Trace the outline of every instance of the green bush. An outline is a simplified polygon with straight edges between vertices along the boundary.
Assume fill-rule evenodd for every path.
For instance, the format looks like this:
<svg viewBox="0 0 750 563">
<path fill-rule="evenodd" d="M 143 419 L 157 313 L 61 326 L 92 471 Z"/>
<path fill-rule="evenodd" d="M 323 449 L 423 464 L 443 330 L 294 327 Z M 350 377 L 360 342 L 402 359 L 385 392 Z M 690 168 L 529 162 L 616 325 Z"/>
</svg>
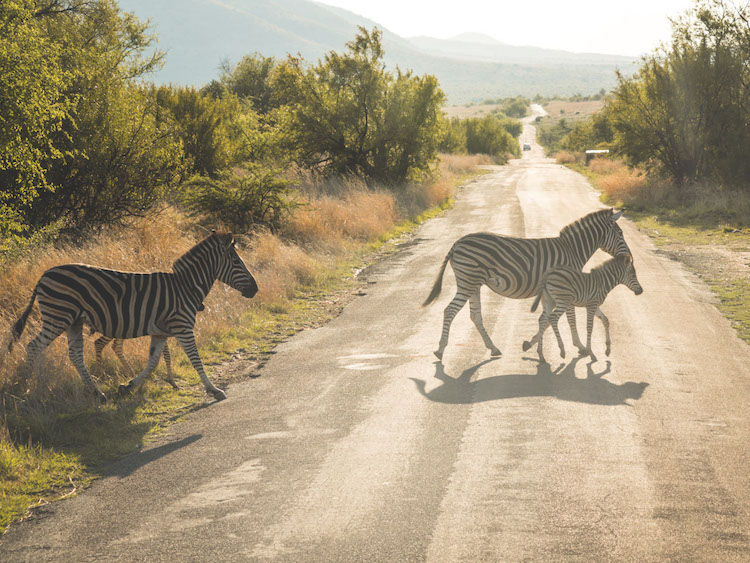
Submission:
<svg viewBox="0 0 750 563">
<path fill-rule="evenodd" d="M 202 217 L 214 226 L 223 226 L 235 233 L 247 233 L 257 226 L 264 226 L 274 231 L 278 230 L 286 219 L 298 205 L 292 197 L 289 181 L 283 178 L 280 170 L 254 166 L 249 169 L 236 172 L 224 172 L 217 179 L 197 176 L 190 180 L 184 187 L 182 202 L 194 215 Z"/>
</svg>

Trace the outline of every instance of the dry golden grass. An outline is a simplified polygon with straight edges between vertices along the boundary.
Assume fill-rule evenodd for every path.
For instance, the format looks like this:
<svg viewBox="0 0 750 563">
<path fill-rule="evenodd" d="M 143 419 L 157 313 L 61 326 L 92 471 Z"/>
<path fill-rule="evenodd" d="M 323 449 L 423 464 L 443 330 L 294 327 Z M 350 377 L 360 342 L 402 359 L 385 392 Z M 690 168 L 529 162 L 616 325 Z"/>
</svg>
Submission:
<svg viewBox="0 0 750 563">
<path fill-rule="evenodd" d="M 559 164 L 570 164 L 583 165 L 585 161 L 585 158 L 582 152 L 566 151 L 560 151 L 553 156 Z"/>
<path fill-rule="evenodd" d="M 544 108 L 551 117 L 572 116 L 577 116 L 584 117 L 598 112 L 604 105 L 604 100 L 577 101 L 579 102 L 571 101 L 554 100 L 544 104 Z"/>
<path fill-rule="evenodd" d="M 460 175 L 470 173 L 475 170 L 478 165 L 490 165 L 494 164 L 494 160 L 489 155 L 479 154 L 472 155 L 464 154 L 440 154 L 440 169 L 442 177 L 453 174 Z"/>
</svg>

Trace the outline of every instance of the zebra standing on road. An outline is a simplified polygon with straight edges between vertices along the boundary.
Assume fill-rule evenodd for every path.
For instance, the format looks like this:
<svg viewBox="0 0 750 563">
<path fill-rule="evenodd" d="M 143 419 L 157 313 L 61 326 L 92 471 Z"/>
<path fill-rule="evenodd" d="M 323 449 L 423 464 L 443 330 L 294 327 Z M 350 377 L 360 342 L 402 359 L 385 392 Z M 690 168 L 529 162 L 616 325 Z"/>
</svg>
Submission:
<svg viewBox="0 0 750 563">
<path fill-rule="evenodd" d="M 455 242 L 445 258 L 432 289 L 423 306 L 430 304 L 440 295 L 444 271 L 449 260 L 456 278 L 457 290 L 455 296 L 445 309 L 442 333 L 438 349 L 433 353 L 441 360 L 448 341 L 451 323 L 460 309 L 469 301 L 471 318 L 492 355 L 497 357 L 502 353 L 493 343 L 482 323 L 480 293 L 481 285 L 486 285 L 501 296 L 519 299 L 531 297 L 537 294 L 543 277 L 549 269 L 560 266 L 569 266 L 580 271 L 597 249 L 601 249 L 613 256 L 624 253 L 631 254 L 621 230 L 616 222 L 622 214 L 611 209 L 604 209 L 589 214 L 564 227 L 558 237 L 531 239 L 512 237 L 483 232 L 466 235 Z M 579 348 L 583 348 L 575 328 L 575 314 L 568 316 L 574 341 Z"/>
<path fill-rule="evenodd" d="M 637 296 L 643 292 L 635 271 L 632 255 L 624 254 L 611 259 L 587 273 L 568 267 L 555 268 L 546 275 L 539 293 L 532 306 L 531 311 L 535 312 L 541 299 L 544 307 L 539 320 L 539 331 L 531 340 L 523 342 L 523 350 L 527 350 L 537 341 L 539 358 L 543 363 L 543 333 L 551 323 L 558 343 L 561 356 L 565 358 L 565 352 L 558 326 L 559 317 L 565 312 L 574 311 L 574 307 L 585 307 L 587 311 L 587 344 L 581 355 L 589 355 L 593 361 L 597 359 L 591 348 L 591 339 L 594 315 L 599 317 L 604 325 L 606 336 L 606 355 L 610 356 L 611 344 L 608 318 L 602 313 L 600 307 L 609 293 L 615 286 L 622 284 L 631 289 Z"/>
<path fill-rule="evenodd" d="M 233 235 L 225 233 L 212 233 L 174 262 L 172 272 L 142 273 L 123 272 L 79 264 L 68 264 L 49 269 L 41 277 L 34 290 L 28 306 L 13 326 L 9 350 L 21 335 L 35 300 L 38 299 L 43 323 L 40 333 L 28 346 L 27 364 L 32 365 L 41 352 L 62 333 L 67 331 L 69 355 L 85 384 L 103 403 L 106 399 L 93 382 L 83 360 L 83 325 L 88 324 L 93 330 L 111 338 L 126 339 L 149 335 L 151 339 L 149 359 L 144 370 L 126 385 L 120 385 L 120 394 L 132 392 L 154 370 L 161 356 L 167 337 L 174 336 L 183 348 L 207 391 L 218 400 L 226 398 L 225 393 L 213 385 L 206 375 L 197 349 L 194 332 L 196 314 L 216 279 L 239 291 L 246 298 L 254 297 L 258 289 L 255 280 L 236 251 Z"/>
</svg>

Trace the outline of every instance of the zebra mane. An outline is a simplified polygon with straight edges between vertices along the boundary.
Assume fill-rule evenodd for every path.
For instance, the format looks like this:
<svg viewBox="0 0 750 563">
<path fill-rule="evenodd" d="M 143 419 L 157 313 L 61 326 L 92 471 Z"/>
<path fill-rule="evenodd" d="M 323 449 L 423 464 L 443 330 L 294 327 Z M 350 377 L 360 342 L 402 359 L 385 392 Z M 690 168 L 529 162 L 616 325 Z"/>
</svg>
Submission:
<svg viewBox="0 0 750 563">
<path fill-rule="evenodd" d="M 213 232 L 186 252 L 175 261 L 172 266 L 173 271 L 184 270 L 194 259 L 196 257 L 205 253 L 208 248 L 216 244 L 214 241 L 222 241 L 232 237 L 231 233 L 219 232 Z"/>
<path fill-rule="evenodd" d="M 563 227 L 560 232 L 560 237 L 570 235 L 581 230 L 582 227 L 593 223 L 597 223 L 601 221 L 601 219 L 607 218 L 612 214 L 612 210 L 608 208 L 609 209 L 604 209 L 590 213 Z"/>
<path fill-rule="evenodd" d="M 617 262 L 624 263 L 626 259 L 625 255 L 621 254 L 620 255 L 610 258 L 604 262 L 592 268 L 591 272 L 597 271 L 601 271 L 609 268 Z"/>
</svg>

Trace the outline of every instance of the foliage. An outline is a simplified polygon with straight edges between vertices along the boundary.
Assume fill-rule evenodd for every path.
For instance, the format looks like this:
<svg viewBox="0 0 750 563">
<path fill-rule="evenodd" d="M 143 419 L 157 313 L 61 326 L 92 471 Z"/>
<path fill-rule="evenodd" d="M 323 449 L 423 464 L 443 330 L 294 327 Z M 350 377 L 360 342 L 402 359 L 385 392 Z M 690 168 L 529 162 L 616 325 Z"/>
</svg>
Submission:
<svg viewBox="0 0 750 563">
<path fill-rule="evenodd" d="M 486 154 L 503 160 L 509 154 L 518 156 L 519 152 L 517 139 L 521 132 L 521 123 L 504 115 L 489 115 L 482 118 L 472 118 L 460 119 L 455 117 L 446 121 L 440 147 L 441 152 L 452 153 Z"/>
<path fill-rule="evenodd" d="M 149 56 L 141 56 L 153 40 L 146 32 L 146 26 L 129 14 L 122 14 L 113 0 L 49 0 L 37 2 L 33 25 L 48 58 L 52 74 L 60 77 L 58 92 L 66 107 L 55 127 L 45 133 L 45 147 L 35 156 L 43 166 L 43 176 L 38 185 L 54 188 L 41 191 L 16 206 L 16 211 L 31 227 L 40 228 L 59 220 L 64 222 L 67 230 L 78 231 L 140 213 L 159 198 L 163 185 L 169 183 L 179 168 L 180 147 L 171 130 L 160 126 L 155 119 L 156 103 L 149 90 L 135 83 L 135 79 L 153 70 L 160 62 L 161 54 L 156 52 Z M 23 178 L 23 166 L 6 169 L 6 173 Z"/>
<path fill-rule="evenodd" d="M 158 109 L 157 120 L 174 129 L 182 144 L 182 149 L 187 160 L 186 165 L 189 173 L 206 175 L 214 177 L 231 162 L 233 147 L 231 140 L 231 125 L 238 111 L 238 105 L 233 97 L 218 99 L 198 91 L 191 87 L 162 86 L 155 90 Z"/>
<path fill-rule="evenodd" d="M 211 224 L 225 226 L 235 233 L 247 233 L 256 225 L 268 227 L 272 232 L 277 231 L 298 205 L 291 197 L 290 182 L 282 177 L 282 170 L 265 168 L 261 166 L 251 166 L 248 170 L 240 172 L 224 172 L 219 178 L 195 177 L 186 184 L 183 202 L 194 214 L 205 216 Z"/>
<path fill-rule="evenodd" d="M 621 77 L 609 107 L 616 145 L 632 164 L 640 166 L 652 173 L 670 177 L 679 185 L 691 184 L 705 179 L 730 185 L 747 185 L 750 180 L 750 162 L 746 155 L 750 140 L 750 130 L 747 126 L 750 116 L 750 6 L 730 8 L 721 0 L 702 0 L 684 17 L 675 22 L 671 44 L 646 57 L 638 73 L 631 78 Z"/>
<path fill-rule="evenodd" d="M 289 119 L 286 123 L 300 166 L 326 174 L 358 174 L 371 182 L 395 186 L 407 179 L 420 177 L 429 172 L 436 161 L 442 121 L 440 110 L 444 97 L 434 76 L 416 76 L 398 69 L 395 73 L 387 72 L 383 64 L 382 33 L 377 28 L 370 32 L 360 26 L 359 32 L 343 54 L 329 52 L 316 66 L 306 67 L 299 57 L 291 57 L 277 68 L 274 81 L 281 99 L 289 101 Z"/>
<path fill-rule="evenodd" d="M 247 100 L 255 111 L 264 114 L 280 106 L 281 102 L 278 98 L 271 81 L 273 72 L 278 65 L 278 61 L 273 57 L 265 57 L 258 53 L 243 57 L 238 64 L 233 67 L 226 63 L 222 65 L 220 78 L 218 82 L 219 90 L 219 95 L 231 94 L 243 100 Z M 216 85 L 209 85 L 209 90 L 216 89 Z"/>
<path fill-rule="evenodd" d="M 42 190 L 52 189 L 45 174 L 45 163 L 59 158 L 63 155 L 51 145 L 50 135 L 59 129 L 71 106 L 71 101 L 61 96 L 67 77 L 59 64 L 58 55 L 34 17 L 34 0 L 5 0 L 0 6 L 0 114 L 0 241 L 5 240 L 12 234 L 21 233 L 27 225 L 22 213 Z"/>
</svg>

